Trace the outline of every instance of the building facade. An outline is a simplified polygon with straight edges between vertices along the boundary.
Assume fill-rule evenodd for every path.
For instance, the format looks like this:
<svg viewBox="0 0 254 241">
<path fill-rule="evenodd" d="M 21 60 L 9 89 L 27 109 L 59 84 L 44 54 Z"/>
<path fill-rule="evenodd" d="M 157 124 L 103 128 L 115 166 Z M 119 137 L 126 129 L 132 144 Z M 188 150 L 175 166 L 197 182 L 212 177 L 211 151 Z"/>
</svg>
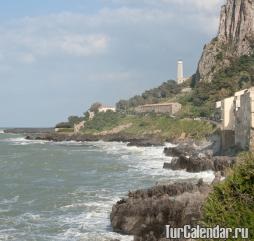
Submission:
<svg viewBox="0 0 254 241">
<path fill-rule="evenodd" d="M 157 104 L 150 104 L 139 106 L 135 108 L 135 112 L 140 113 L 153 113 L 151 112 L 158 113 L 167 113 L 171 115 L 173 115 L 181 110 L 181 104 L 177 103 L 159 103 Z"/>
<path fill-rule="evenodd" d="M 216 107 L 221 111 L 221 119 L 222 141 L 222 148 L 225 149 L 233 145 L 238 146 L 244 150 L 254 150 L 254 87 L 243 90 L 236 92 L 234 96 L 225 99 L 216 103 Z"/>
</svg>

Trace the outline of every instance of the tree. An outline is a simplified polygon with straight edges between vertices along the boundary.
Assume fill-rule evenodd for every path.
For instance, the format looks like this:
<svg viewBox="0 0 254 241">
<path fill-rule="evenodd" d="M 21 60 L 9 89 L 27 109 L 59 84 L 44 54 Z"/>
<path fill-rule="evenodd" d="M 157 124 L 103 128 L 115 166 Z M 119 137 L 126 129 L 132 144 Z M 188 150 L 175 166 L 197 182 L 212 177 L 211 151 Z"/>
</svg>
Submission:
<svg viewBox="0 0 254 241">
<path fill-rule="evenodd" d="M 91 112 L 96 112 L 94 113 L 98 112 L 99 108 L 103 105 L 99 102 L 94 102 L 96 103 L 93 103 L 89 109 Z"/>
<path fill-rule="evenodd" d="M 90 119 L 90 115 L 89 111 L 87 111 L 84 113 L 84 117 L 85 121 L 88 121 Z"/>
<path fill-rule="evenodd" d="M 72 126 L 71 127 L 70 123 L 66 122 L 62 122 L 60 123 L 59 123 L 54 127 L 59 128 L 71 128 Z"/>
<path fill-rule="evenodd" d="M 73 128 L 74 124 L 77 124 L 84 120 L 84 117 L 73 116 L 69 116 L 71 117 L 68 117 L 68 121 L 69 123 Z"/>
</svg>

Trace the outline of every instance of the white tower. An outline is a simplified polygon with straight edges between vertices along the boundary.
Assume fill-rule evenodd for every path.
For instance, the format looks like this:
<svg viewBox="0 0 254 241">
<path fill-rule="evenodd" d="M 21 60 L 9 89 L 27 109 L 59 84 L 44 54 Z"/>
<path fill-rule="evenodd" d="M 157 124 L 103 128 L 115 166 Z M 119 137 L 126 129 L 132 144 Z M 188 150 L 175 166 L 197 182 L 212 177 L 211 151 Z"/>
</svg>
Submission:
<svg viewBox="0 0 254 241">
<path fill-rule="evenodd" d="M 177 65 L 177 84 L 180 84 L 184 82 L 183 67 L 183 62 L 182 60 L 178 60 Z"/>
</svg>

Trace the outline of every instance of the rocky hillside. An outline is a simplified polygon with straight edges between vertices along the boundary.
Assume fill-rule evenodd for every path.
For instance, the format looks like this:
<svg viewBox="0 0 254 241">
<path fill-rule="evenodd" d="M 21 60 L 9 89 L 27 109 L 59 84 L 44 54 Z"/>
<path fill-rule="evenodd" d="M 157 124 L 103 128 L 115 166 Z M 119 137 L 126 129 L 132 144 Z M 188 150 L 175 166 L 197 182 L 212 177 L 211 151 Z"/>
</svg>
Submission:
<svg viewBox="0 0 254 241">
<path fill-rule="evenodd" d="M 236 59 L 244 55 L 249 55 L 253 54 L 254 44 L 254 0 L 227 0 L 226 4 L 222 6 L 220 20 L 220 24 L 218 34 L 218 36 L 205 46 L 202 56 L 199 62 L 197 71 L 196 76 L 196 81 L 201 81 L 208 82 L 212 81 L 216 73 L 217 73 L 226 67 L 229 67 L 232 62 Z"/>
</svg>

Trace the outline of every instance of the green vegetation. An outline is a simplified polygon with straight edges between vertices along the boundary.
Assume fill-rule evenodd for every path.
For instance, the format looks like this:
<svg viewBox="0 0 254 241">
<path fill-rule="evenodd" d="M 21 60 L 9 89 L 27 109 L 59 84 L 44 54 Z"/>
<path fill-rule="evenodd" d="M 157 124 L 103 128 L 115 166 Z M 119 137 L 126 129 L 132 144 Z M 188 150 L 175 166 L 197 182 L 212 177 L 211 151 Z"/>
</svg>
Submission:
<svg viewBox="0 0 254 241">
<path fill-rule="evenodd" d="M 85 129 L 82 131 L 87 132 L 98 132 L 102 131 L 109 130 L 119 125 L 124 118 L 124 115 L 120 113 L 111 111 L 106 111 L 108 112 L 102 112 L 96 113 L 93 119 L 92 120 L 88 120 L 85 124 Z"/>
<path fill-rule="evenodd" d="M 97 102 L 93 103 L 89 109 L 89 111 L 97 113 L 99 109 L 102 105 L 100 102 Z"/>
<path fill-rule="evenodd" d="M 193 91 L 189 93 L 181 93 L 182 88 L 190 86 L 191 82 L 187 82 L 180 86 L 171 80 L 164 83 L 159 87 L 146 91 L 142 94 L 133 97 L 128 100 L 122 100 L 117 103 L 117 109 L 123 111 L 130 110 L 134 107 L 141 105 L 152 103 L 156 103 L 170 101 L 175 101 L 181 103 L 183 107 L 181 113 L 177 116 L 182 118 L 189 117 L 204 117 L 211 118 L 216 115 L 215 104 L 218 101 L 233 95 L 235 92 L 245 88 L 248 88 L 254 84 L 254 55 L 250 56 L 243 56 L 233 62 L 231 66 L 217 73 L 212 82 L 209 83 L 203 82 L 196 83 L 193 87 Z M 219 53 L 217 57 L 218 61 L 223 58 L 223 53 Z"/>
<path fill-rule="evenodd" d="M 68 120 L 67 122 L 63 122 L 59 123 L 54 127 L 58 128 L 68 130 L 69 133 L 71 131 L 67 129 L 73 128 L 71 129 L 73 129 L 75 123 L 76 124 L 80 123 L 80 122 L 85 120 L 85 117 L 71 116 L 69 118 L 68 116 Z"/>
<path fill-rule="evenodd" d="M 74 129 L 72 128 L 67 127 L 69 128 L 58 128 L 58 132 L 63 133 L 73 133 L 74 131 Z"/>
<path fill-rule="evenodd" d="M 179 138 L 184 132 L 187 138 L 188 137 L 197 139 L 201 139 L 210 134 L 214 131 L 214 126 L 204 121 L 198 121 L 187 119 L 175 119 L 165 115 L 145 114 L 147 115 L 128 115 L 122 114 L 118 112 L 114 113 L 114 112 L 109 111 L 105 113 L 97 113 L 93 120 L 87 121 L 83 130 L 84 133 L 94 134 L 99 132 L 104 131 L 110 130 L 121 125 L 132 124 L 130 127 L 121 132 L 125 134 L 139 137 L 143 135 L 156 135 L 164 139 Z"/>
<path fill-rule="evenodd" d="M 227 177 L 225 181 L 219 184 L 214 187 L 214 192 L 211 193 L 203 208 L 204 212 L 203 222 L 206 226 L 210 227 L 214 227 L 218 225 L 221 227 L 226 227 L 235 228 L 240 227 L 245 228 L 249 228 L 250 236 L 248 240 L 254 240 L 254 171 L 254 153 L 244 153 L 239 157 L 240 163 L 233 169 L 231 174 Z M 240 239 L 227 239 L 230 240 L 242 240 Z"/>
<path fill-rule="evenodd" d="M 56 124 L 55 128 L 63 129 L 72 128 L 71 124 L 67 122 L 61 122 L 57 124 Z"/>
<path fill-rule="evenodd" d="M 187 96 L 179 102 L 185 105 L 188 104 L 192 107 L 194 112 L 199 116 L 212 117 L 215 113 L 215 102 L 223 99 L 233 95 L 237 91 L 242 89 L 251 87 L 254 83 L 254 55 L 250 56 L 243 56 L 238 59 L 229 67 L 224 70 L 217 73 L 212 82 L 209 83 L 205 82 L 201 82 L 196 85 L 191 95 Z"/>
<path fill-rule="evenodd" d="M 254 55 L 250 56 L 243 56 L 238 59 L 229 67 L 224 70 L 217 73 L 211 83 L 203 82 L 196 83 L 193 87 L 193 91 L 188 93 L 181 93 L 182 89 L 191 85 L 190 80 L 181 85 L 177 85 L 175 81 L 169 80 L 158 87 L 147 91 L 128 100 L 120 100 L 117 104 L 117 113 L 110 112 L 102 113 L 98 113 L 98 109 L 102 104 L 98 102 L 92 104 L 89 110 L 96 113 L 94 120 L 89 120 L 89 113 L 85 112 L 83 117 L 71 116 L 68 118 L 68 122 L 59 123 L 56 127 L 65 129 L 72 128 L 77 123 L 85 119 L 86 123 L 83 131 L 86 133 L 93 133 L 111 129 L 117 126 L 129 123 L 133 124 L 131 128 L 125 131 L 134 133 L 159 132 L 164 136 L 171 137 L 178 137 L 182 132 L 191 137 L 197 138 L 211 132 L 212 128 L 205 126 L 203 122 L 193 122 L 184 118 L 192 118 L 201 117 L 210 118 L 218 116 L 215 109 L 215 102 L 230 96 L 239 90 L 251 87 L 254 83 Z M 138 115 L 133 112 L 134 107 L 150 103 L 158 103 L 160 102 L 178 102 L 182 104 L 182 109 L 177 115 L 177 119 L 170 118 L 165 116 L 142 115 Z M 223 58 L 223 54 L 219 53 L 218 59 Z M 131 113 L 134 115 L 126 115 Z M 207 128 L 204 131 L 203 127 Z"/>
<path fill-rule="evenodd" d="M 146 104 L 157 103 L 164 101 L 165 101 L 170 98 L 173 98 L 176 94 L 180 93 L 181 89 L 179 85 L 177 85 L 175 81 L 171 80 L 169 80 L 158 87 L 144 92 L 143 94 L 134 96 L 128 100 L 121 100 L 116 104 L 117 110 L 124 111 L 125 111 L 131 108 Z"/>
</svg>

